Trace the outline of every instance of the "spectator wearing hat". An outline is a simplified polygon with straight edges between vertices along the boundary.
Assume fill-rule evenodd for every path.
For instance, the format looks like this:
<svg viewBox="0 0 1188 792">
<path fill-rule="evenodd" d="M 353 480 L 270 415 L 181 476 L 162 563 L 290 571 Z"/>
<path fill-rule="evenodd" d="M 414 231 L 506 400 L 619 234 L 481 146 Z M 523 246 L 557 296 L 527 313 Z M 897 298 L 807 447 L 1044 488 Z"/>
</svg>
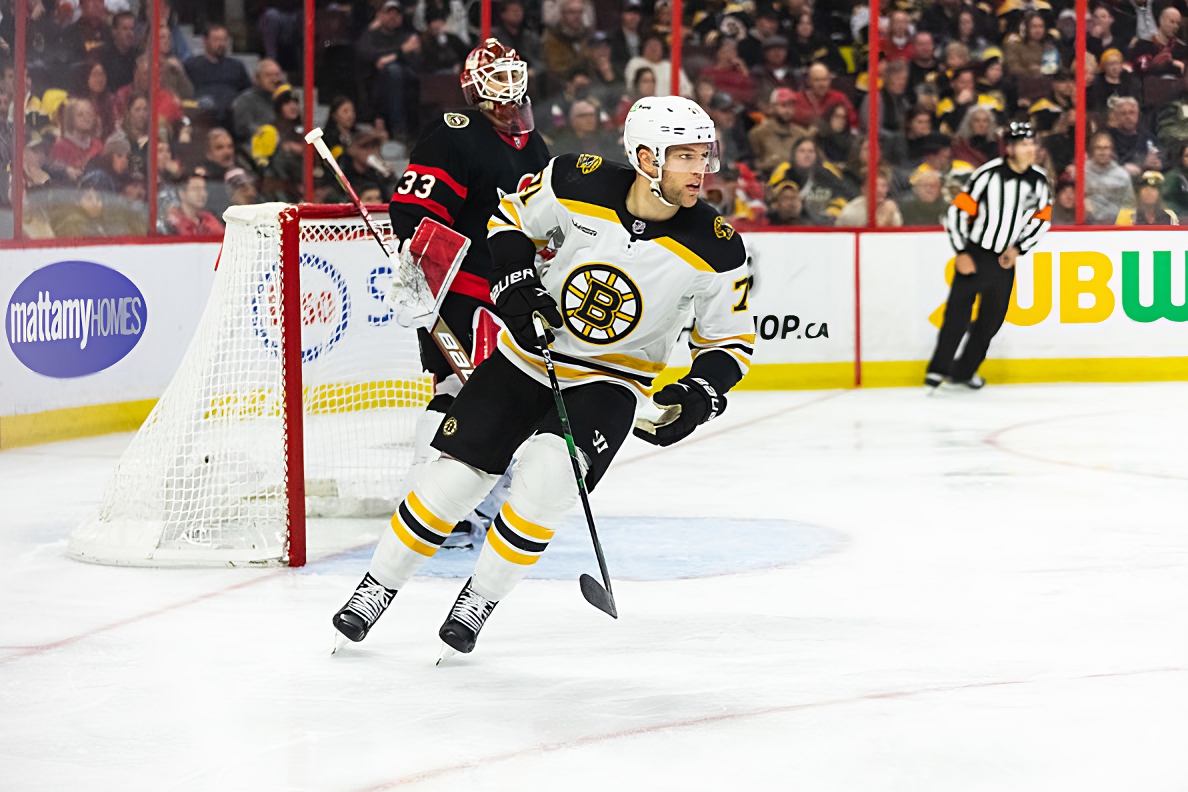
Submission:
<svg viewBox="0 0 1188 792">
<path fill-rule="evenodd" d="M 987 96 L 995 100 L 1005 113 L 1008 108 L 1016 108 L 1020 106 L 1017 96 L 1015 81 L 1006 77 L 1002 59 L 1002 51 L 996 47 L 987 47 L 983 52 L 983 57 L 976 80 L 977 90 L 979 94 Z"/>
<path fill-rule="evenodd" d="M 525 22 L 525 10 L 523 0 L 507 0 L 498 6 L 498 24 L 492 28 L 491 35 L 504 45 L 515 49 L 518 55 L 528 64 L 530 76 L 534 76 L 542 68 L 541 53 L 541 42 L 539 33 Z"/>
<path fill-rule="evenodd" d="M 1165 183 L 1165 177 L 1158 171 L 1145 171 L 1140 176 L 1136 193 L 1136 204 L 1134 208 L 1123 208 L 1119 213 L 1114 224 L 1118 226 L 1151 226 L 1164 225 L 1179 226 L 1178 216 L 1164 204 L 1162 193 Z"/>
<path fill-rule="evenodd" d="M 948 205 L 942 193 L 942 175 L 926 165 L 921 165 L 911 175 L 909 181 L 912 189 L 911 197 L 898 203 L 904 226 L 940 226 Z"/>
<path fill-rule="evenodd" d="M 794 120 L 797 112 L 796 93 L 788 88 L 777 88 L 772 93 L 769 100 L 769 113 L 763 121 L 751 129 L 748 135 L 750 147 L 754 157 L 755 168 L 762 175 L 768 175 L 781 163 L 791 160 L 792 146 L 796 140 L 809 137 L 809 130 Z"/>
<path fill-rule="evenodd" d="M 623 3 L 620 13 L 618 26 L 610 33 L 611 57 L 617 74 L 624 78 L 627 63 L 632 59 L 641 56 L 643 38 L 641 25 L 643 17 L 643 9 L 640 0 L 627 0 Z"/>
<path fill-rule="evenodd" d="M 260 203 L 261 199 L 258 193 L 254 176 L 242 168 L 234 167 L 226 171 L 224 178 L 224 186 L 228 195 L 229 205 L 235 206 L 252 205 Z"/>
<path fill-rule="evenodd" d="M 1167 172 L 1163 189 L 1163 197 L 1166 205 L 1182 218 L 1188 219 L 1188 143 L 1182 143 L 1177 145 L 1175 149 L 1174 166 Z"/>
<path fill-rule="evenodd" d="M 546 69 L 551 78 L 562 79 L 575 68 L 579 68 L 585 65 L 587 44 L 591 31 L 584 19 L 585 7 L 582 0 L 561 0 L 559 5 L 560 15 L 558 22 L 547 29 L 542 39 L 542 57 Z"/>
<path fill-rule="evenodd" d="M 230 126 L 230 107 L 235 98 L 250 88 L 252 83 L 242 62 L 227 56 L 230 40 L 227 28 L 219 24 L 210 24 L 203 35 L 203 52 L 187 59 L 182 66 L 194 88 L 195 98 L 200 108 L 211 110 L 217 124 Z"/>
<path fill-rule="evenodd" d="M 601 31 L 595 31 L 590 37 L 587 50 L 588 60 L 588 73 L 591 81 L 590 94 L 595 98 L 600 109 L 613 107 L 624 93 L 625 85 L 621 77 L 614 67 L 609 36 Z"/>
<path fill-rule="evenodd" d="M 716 90 L 728 93 L 739 104 L 748 105 L 753 103 L 755 98 L 755 83 L 745 63 L 738 55 L 738 43 L 733 39 L 724 36 L 719 38 L 713 61 L 701 70 L 698 77 L 712 81 Z"/>
<path fill-rule="evenodd" d="M 773 6 L 769 5 L 760 8 L 756 11 L 754 19 L 754 26 L 747 37 L 738 42 L 739 55 L 754 73 L 755 68 L 761 66 L 764 60 L 764 48 L 769 40 L 781 34 L 779 15 Z M 785 38 L 785 60 L 786 58 L 787 41 Z"/>
<path fill-rule="evenodd" d="M 1134 205 L 1135 197 L 1130 173 L 1115 160 L 1113 137 L 1104 131 L 1093 135 L 1087 147 L 1088 157 L 1085 167 L 1085 206 L 1086 222 L 1093 224 L 1109 225 L 1114 222 L 1122 208 Z"/>
<path fill-rule="evenodd" d="M 359 71 L 369 91 L 378 117 L 382 119 L 389 133 L 395 136 L 402 136 L 416 129 L 422 44 L 419 36 L 406 28 L 403 11 L 399 0 L 385 0 L 372 23 L 359 39 L 356 46 L 356 57 Z"/>
<path fill-rule="evenodd" d="M 706 108 L 717 129 L 722 149 L 723 160 L 728 164 L 746 163 L 750 167 L 754 160 L 747 133 L 739 121 L 739 114 L 744 111 L 743 107 L 735 103 L 728 93 L 718 92 L 713 95 Z"/>
<path fill-rule="evenodd" d="M 394 188 L 393 174 L 387 172 L 386 165 L 379 157 L 384 139 L 382 135 L 374 131 L 366 130 L 356 135 L 350 146 L 337 160 L 342 171 L 348 182 L 353 185 L 368 183 L 380 185 L 383 195 L 391 195 Z M 346 202 L 348 198 L 335 181 L 333 202 Z M 334 179 L 333 175 L 327 174 L 329 181 Z"/>
<path fill-rule="evenodd" d="M 890 12 L 889 28 L 885 36 L 881 38 L 881 52 L 884 59 L 888 62 L 911 60 L 914 55 L 914 49 L 912 23 L 911 17 L 906 10 L 895 9 Z"/>
<path fill-rule="evenodd" d="M 1125 68 L 1123 53 L 1117 48 L 1110 48 L 1101 53 L 1100 60 L 1101 69 L 1088 87 L 1086 93 L 1086 106 L 1088 111 L 1103 114 L 1107 111 L 1107 103 L 1114 96 L 1125 96 L 1139 98 L 1141 94 L 1141 81 Z"/>
<path fill-rule="evenodd" d="M 1074 225 L 1076 221 L 1076 200 L 1075 179 L 1071 172 L 1062 174 L 1056 183 L 1053 202 L 1052 219 L 1052 225 Z"/>
<path fill-rule="evenodd" d="M 807 9 L 796 16 L 789 40 L 788 63 L 796 71 L 806 71 L 814 64 L 823 64 L 830 73 L 843 74 L 847 71 L 846 62 L 835 45 L 831 41 L 816 30 L 812 12 Z"/>
<path fill-rule="evenodd" d="M 1038 15 L 1046 30 L 1055 28 L 1055 18 L 1052 6 L 1047 0 L 1004 0 L 997 8 L 996 14 L 998 19 L 998 34 L 1008 39 L 1022 28 L 1025 28 L 1030 17 Z"/>
<path fill-rule="evenodd" d="M 459 37 L 446 30 L 446 10 L 436 7 L 425 10 L 426 28 L 422 35 L 422 55 L 421 72 L 425 74 L 459 74 L 470 49 Z"/>
<path fill-rule="evenodd" d="M 222 234 L 224 227 L 221 221 L 205 208 L 207 198 L 205 177 L 200 173 L 191 171 L 183 179 L 178 188 L 178 204 L 168 211 L 163 220 L 164 232 L 171 235 L 188 236 Z"/>
<path fill-rule="evenodd" d="M 803 216 L 803 202 L 800 192 L 800 186 L 794 181 L 786 179 L 771 187 L 771 198 L 768 205 L 767 218 L 769 225 L 773 227 L 796 227 L 805 226 L 809 224 Z"/>
<path fill-rule="evenodd" d="M 1050 133 L 1063 135 L 1076 119 L 1075 96 L 1076 85 L 1075 77 L 1069 70 L 1062 68 L 1053 77 L 1048 95 L 1033 102 L 1028 109 L 1031 122 L 1041 138 L 1045 137 Z"/>
<path fill-rule="evenodd" d="M 284 75 L 276 61 L 265 59 L 260 61 L 257 67 L 253 86 L 239 95 L 231 104 L 232 128 L 234 135 L 242 144 L 245 150 L 250 152 L 251 141 L 257 130 L 262 126 L 272 122 L 276 114 L 274 103 L 277 90 L 284 82 Z"/>
<path fill-rule="evenodd" d="M 787 61 L 788 49 L 788 40 L 780 35 L 775 35 L 763 40 L 761 62 L 751 69 L 751 76 L 755 85 L 756 95 L 760 102 L 760 111 L 766 111 L 767 100 L 775 89 L 780 88 L 794 89 L 795 85 L 794 75 Z"/>
<path fill-rule="evenodd" d="M 1185 75 L 1185 69 L 1188 62 L 1188 46 L 1178 37 L 1182 18 L 1181 12 L 1174 5 L 1167 5 L 1159 14 L 1157 31 L 1148 39 L 1140 39 L 1130 50 L 1129 59 L 1136 74 L 1144 76 L 1149 75 L 1168 75 L 1180 78 Z"/>
<path fill-rule="evenodd" d="M 792 100 L 794 107 L 793 122 L 804 127 L 811 127 L 823 117 L 826 110 L 837 104 L 846 106 L 850 127 L 855 127 L 858 122 L 857 113 L 845 94 L 832 88 L 833 75 L 823 63 L 815 63 L 808 69 L 804 90 L 794 92 Z"/>
</svg>

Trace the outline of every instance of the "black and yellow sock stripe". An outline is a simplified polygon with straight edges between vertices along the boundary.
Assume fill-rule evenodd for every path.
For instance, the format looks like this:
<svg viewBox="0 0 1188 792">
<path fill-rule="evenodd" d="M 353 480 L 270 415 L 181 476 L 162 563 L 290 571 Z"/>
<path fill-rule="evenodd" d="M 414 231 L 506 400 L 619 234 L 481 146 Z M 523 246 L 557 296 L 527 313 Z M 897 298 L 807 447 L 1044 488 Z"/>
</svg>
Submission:
<svg viewBox="0 0 1188 792">
<path fill-rule="evenodd" d="M 412 550 L 425 556 L 432 556 L 452 531 L 455 525 L 438 517 L 424 505 L 413 490 L 401 503 L 391 520 L 392 528 L 400 540 Z"/>
<path fill-rule="evenodd" d="M 516 514 L 510 503 L 506 503 L 497 516 L 487 534 L 487 541 L 496 552 L 507 561 L 524 566 L 535 564 L 555 533 L 552 529 L 531 522 Z"/>
</svg>

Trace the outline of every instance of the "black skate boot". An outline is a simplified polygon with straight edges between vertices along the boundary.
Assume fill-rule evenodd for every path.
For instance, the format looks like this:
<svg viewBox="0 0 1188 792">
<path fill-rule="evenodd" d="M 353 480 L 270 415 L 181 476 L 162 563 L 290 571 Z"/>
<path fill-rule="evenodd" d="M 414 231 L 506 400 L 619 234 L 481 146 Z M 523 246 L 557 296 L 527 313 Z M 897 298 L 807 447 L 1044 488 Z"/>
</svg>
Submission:
<svg viewBox="0 0 1188 792">
<path fill-rule="evenodd" d="M 335 629 L 344 637 L 353 642 L 360 642 L 366 637 L 367 633 L 390 604 L 398 590 L 386 588 L 368 572 L 343 608 L 334 615 L 332 622 Z"/>
<path fill-rule="evenodd" d="M 469 579 L 453 605 L 449 615 L 439 631 L 439 637 L 450 649 L 464 654 L 473 651 L 479 632 L 497 604 L 483 597 L 473 590 Z"/>
</svg>

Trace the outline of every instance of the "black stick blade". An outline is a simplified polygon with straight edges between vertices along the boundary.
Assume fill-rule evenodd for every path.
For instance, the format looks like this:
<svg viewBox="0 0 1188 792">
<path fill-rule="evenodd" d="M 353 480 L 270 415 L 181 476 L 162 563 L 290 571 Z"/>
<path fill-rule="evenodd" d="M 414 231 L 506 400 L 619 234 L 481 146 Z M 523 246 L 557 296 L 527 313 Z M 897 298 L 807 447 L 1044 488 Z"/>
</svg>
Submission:
<svg viewBox="0 0 1188 792">
<path fill-rule="evenodd" d="M 582 574 L 579 579 L 580 588 L 584 597 L 590 604 L 614 618 L 617 619 L 617 610 L 613 596 L 588 574 Z"/>
</svg>

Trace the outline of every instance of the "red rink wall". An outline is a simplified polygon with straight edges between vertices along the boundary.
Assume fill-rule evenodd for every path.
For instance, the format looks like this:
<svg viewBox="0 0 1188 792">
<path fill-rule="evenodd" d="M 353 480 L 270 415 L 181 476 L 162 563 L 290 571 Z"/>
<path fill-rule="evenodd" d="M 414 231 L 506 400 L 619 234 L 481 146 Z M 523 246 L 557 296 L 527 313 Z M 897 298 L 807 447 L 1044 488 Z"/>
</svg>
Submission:
<svg viewBox="0 0 1188 792">
<path fill-rule="evenodd" d="M 4 298 L 5 343 L 0 344 L 0 448 L 137 428 L 169 382 L 196 328 L 213 282 L 218 243 L 152 243 L 6 249 L 0 256 L 0 293 Z M 952 252 L 945 234 L 935 231 L 824 231 L 750 233 L 745 235 L 755 278 L 748 305 L 756 318 L 756 350 L 752 372 L 738 387 L 745 389 L 788 389 L 918 385 L 922 380 L 951 278 Z M 1036 250 L 1021 259 L 1010 312 L 982 370 L 989 382 L 1188 380 L 1188 308 L 1185 304 L 1185 277 L 1188 272 L 1188 236 L 1181 231 L 1051 231 Z M 39 284 L 52 300 L 74 296 L 43 271 L 52 264 L 83 260 L 117 272 L 133 284 L 148 314 L 141 328 L 129 314 L 117 319 L 104 313 L 105 329 L 137 330 L 135 343 L 115 362 L 98 371 L 56 377 L 37 372 L 39 353 L 80 339 L 15 339 L 13 300 Z M 663 379 L 678 377 L 690 360 L 680 344 Z M 110 296 L 113 312 L 120 296 Z M 128 347 L 132 337 L 117 340 Z"/>
</svg>

